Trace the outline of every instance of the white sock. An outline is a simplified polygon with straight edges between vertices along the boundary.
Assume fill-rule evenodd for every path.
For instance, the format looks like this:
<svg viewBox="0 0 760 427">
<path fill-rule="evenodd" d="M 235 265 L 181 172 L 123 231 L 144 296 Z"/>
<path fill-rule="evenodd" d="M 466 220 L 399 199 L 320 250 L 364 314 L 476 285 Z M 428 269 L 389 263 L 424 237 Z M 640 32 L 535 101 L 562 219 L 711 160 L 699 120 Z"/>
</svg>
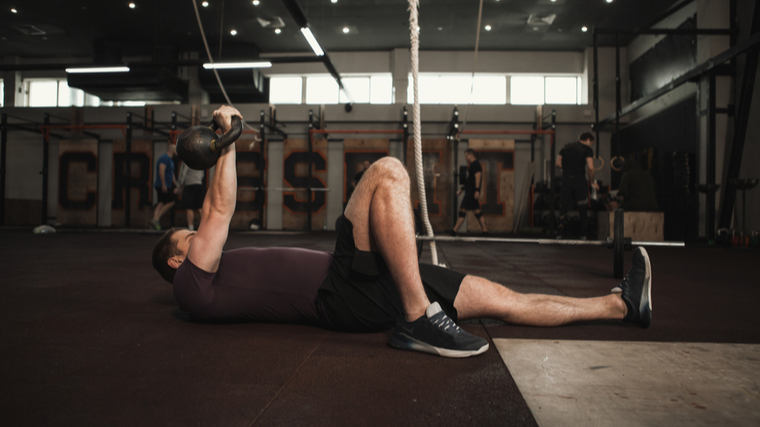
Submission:
<svg viewBox="0 0 760 427">
<path fill-rule="evenodd" d="M 194 231 L 194 224 L 193 226 L 192 224 L 188 226 L 188 228 L 190 231 Z"/>
</svg>

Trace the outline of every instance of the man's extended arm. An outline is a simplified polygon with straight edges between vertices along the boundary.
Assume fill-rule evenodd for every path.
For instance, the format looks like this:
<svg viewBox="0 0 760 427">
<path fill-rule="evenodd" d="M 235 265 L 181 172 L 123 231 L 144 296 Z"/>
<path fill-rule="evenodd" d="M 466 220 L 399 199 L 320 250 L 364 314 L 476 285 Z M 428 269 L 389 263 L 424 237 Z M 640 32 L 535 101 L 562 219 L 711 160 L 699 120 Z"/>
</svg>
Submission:
<svg viewBox="0 0 760 427">
<path fill-rule="evenodd" d="M 557 168 L 562 168 L 562 157 L 561 155 L 557 155 L 555 164 Z"/>
<path fill-rule="evenodd" d="M 476 172 L 475 175 L 475 189 L 474 196 L 477 201 L 480 198 L 482 178 L 482 172 Z"/>
<path fill-rule="evenodd" d="M 187 257 L 198 267 L 209 272 L 217 272 L 223 248 L 228 235 L 229 225 L 235 210 L 237 191 L 237 181 L 235 143 L 233 143 L 221 151 L 209 189 L 203 205 L 200 225 L 189 249 Z M 237 116 L 242 117 L 236 109 L 227 106 L 223 106 L 214 112 L 214 118 L 225 134 L 231 127 L 231 116 Z"/>
<path fill-rule="evenodd" d="M 593 158 L 589 157 L 586 158 L 588 174 L 589 179 L 589 183 L 598 190 L 599 189 L 598 185 L 594 181 L 595 174 L 595 170 L 593 162 Z"/>
</svg>

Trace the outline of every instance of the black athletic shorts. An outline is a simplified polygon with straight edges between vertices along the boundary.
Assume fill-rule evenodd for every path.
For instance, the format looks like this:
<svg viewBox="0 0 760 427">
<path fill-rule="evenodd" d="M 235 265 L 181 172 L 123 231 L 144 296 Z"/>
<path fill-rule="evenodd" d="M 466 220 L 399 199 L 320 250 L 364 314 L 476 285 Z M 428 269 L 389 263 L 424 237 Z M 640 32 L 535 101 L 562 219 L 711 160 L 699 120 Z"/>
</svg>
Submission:
<svg viewBox="0 0 760 427">
<path fill-rule="evenodd" d="M 167 193 L 163 193 L 161 186 L 154 189 L 156 189 L 158 196 L 158 203 L 162 203 L 166 204 L 171 203 L 176 201 L 176 196 L 174 193 L 174 188 L 168 188 Z"/>
<path fill-rule="evenodd" d="M 403 306 L 394 282 L 383 259 L 379 253 L 367 252 L 356 249 L 353 237 L 353 224 L 342 216 L 338 226 L 338 235 L 332 261 L 328 275 L 320 287 L 318 297 L 327 314 L 329 324 L 324 326 L 336 330 L 350 332 L 372 332 L 385 330 L 393 327 L 398 317 L 403 315 Z M 454 307 L 454 301 L 465 275 L 449 269 L 427 264 L 419 264 L 424 288 L 429 300 L 440 304 L 446 314 L 456 321 L 459 315 Z"/>
<path fill-rule="evenodd" d="M 480 204 L 478 200 L 474 198 L 474 193 L 470 193 L 465 190 L 465 195 L 462 201 L 460 206 L 460 210 L 469 210 L 474 211 L 480 209 Z"/>
<path fill-rule="evenodd" d="M 182 194 L 182 207 L 185 209 L 190 209 L 197 210 L 202 209 L 206 193 L 206 190 L 204 186 L 200 184 L 194 185 L 188 185 L 184 187 Z"/>
</svg>

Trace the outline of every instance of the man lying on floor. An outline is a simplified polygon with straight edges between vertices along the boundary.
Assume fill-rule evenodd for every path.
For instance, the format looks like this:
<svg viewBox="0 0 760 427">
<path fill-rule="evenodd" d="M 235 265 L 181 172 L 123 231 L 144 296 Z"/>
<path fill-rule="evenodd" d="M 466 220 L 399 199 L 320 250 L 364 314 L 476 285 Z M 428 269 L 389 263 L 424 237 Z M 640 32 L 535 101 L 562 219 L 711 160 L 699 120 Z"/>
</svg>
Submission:
<svg viewBox="0 0 760 427">
<path fill-rule="evenodd" d="M 371 332 L 395 328 L 388 343 L 396 348 L 426 352 L 448 357 L 466 357 L 484 353 L 488 348 L 488 341 L 459 329 L 455 320 L 488 317 L 520 325 L 551 326 L 590 320 L 616 319 L 648 327 L 651 320 L 651 269 L 646 250 L 637 248 L 631 270 L 620 285 L 622 292 L 586 299 L 534 294 L 519 294 L 489 280 L 418 262 L 414 221 L 410 198 L 410 179 L 403 165 L 396 159 L 387 157 L 375 162 L 367 171 L 350 199 L 340 224 L 334 254 L 295 248 L 244 248 L 223 252 L 236 202 L 237 187 L 235 143 L 224 149 L 216 165 L 214 176 L 203 205 L 202 220 L 197 232 L 181 229 L 169 230 L 158 242 L 153 253 L 153 265 L 163 278 L 173 284 L 175 296 L 181 309 L 197 320 L 238 319 L 253 321 L 309 324 L 340 331 Z M 225 106 L 214 112 L 214 117 L 224 132 L 230 129 L 232 115 L 243 117 L 233 108 Z"/>
</svg>

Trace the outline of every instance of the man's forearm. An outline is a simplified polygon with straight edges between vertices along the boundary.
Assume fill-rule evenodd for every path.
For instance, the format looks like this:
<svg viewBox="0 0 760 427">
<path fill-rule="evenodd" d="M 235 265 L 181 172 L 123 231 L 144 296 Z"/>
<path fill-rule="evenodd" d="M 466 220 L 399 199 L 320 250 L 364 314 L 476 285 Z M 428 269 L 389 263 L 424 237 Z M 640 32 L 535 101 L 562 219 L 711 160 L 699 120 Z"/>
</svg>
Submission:
<svg viewBox="0 0 760 427">
<path fill-rule="evenodd" d="M 237 183 L 236 162 L 235 143 L 225 148 L 216 164 L 214 175 L 207 197 L 204 203 L 203 215 L 209 214 L 215 212 L 223 215 L 232 216 L 235 209 L 237 193 Z"/>
<path fill-rule="evenodd" d="M 593 169 L 589 169 L 588 172 L 589 179 L 589 183 L 593 183 L 594 181 L 595 176 L 595 172 Z"/>
</svg>

